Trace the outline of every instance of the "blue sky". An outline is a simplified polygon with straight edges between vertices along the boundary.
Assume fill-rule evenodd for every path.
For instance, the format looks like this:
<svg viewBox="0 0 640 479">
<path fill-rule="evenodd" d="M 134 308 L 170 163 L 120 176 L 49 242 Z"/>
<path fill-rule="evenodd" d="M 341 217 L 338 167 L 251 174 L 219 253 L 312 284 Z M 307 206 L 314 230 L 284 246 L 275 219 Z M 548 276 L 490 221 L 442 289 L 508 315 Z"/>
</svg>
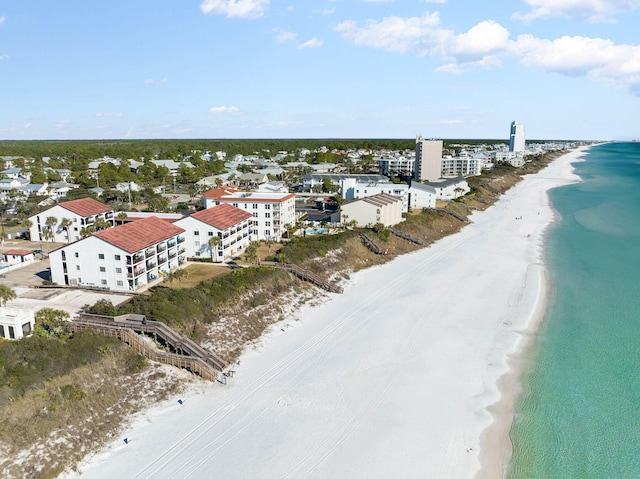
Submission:
<svg viewBox="0 0 640 479">
<path fill-rule="evenodd" d="M 524 123 L 528 139 L 640 139 L 640 0 L 527 0 L 478 2 L 470 0 L 118 0 L 91 2 L 84 0 L 0 0 L 0 139 L 205 138 L 411 138 L 415 136 L 450 138 L 507 138 L 512 119 Z"/>
</svg>

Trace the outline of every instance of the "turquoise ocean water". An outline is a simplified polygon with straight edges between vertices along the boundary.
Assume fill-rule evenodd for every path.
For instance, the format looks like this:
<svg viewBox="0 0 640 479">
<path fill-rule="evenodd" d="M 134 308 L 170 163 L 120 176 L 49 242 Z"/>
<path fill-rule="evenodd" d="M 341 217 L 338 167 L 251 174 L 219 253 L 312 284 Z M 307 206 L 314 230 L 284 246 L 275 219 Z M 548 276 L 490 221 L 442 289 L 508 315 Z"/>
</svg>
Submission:
<svg viewBox="0 0 640 479">
<path fill-rule="evenodd" d="M 584 162 L 576 163 L 576 172 L 584 182 L 555 189 L 550 194 L 553 205 L 563 218 L 547 233 L 546 253 L 553 284 L 550 308 L 523 376 L 522 393 L 516 404 L 516 417 L 511 433 L 515 451 L 508 472 L 509 479 L 540 478 L 640 478 L 640 143 L 611 143 L 590 148 Z"/>
</svg>

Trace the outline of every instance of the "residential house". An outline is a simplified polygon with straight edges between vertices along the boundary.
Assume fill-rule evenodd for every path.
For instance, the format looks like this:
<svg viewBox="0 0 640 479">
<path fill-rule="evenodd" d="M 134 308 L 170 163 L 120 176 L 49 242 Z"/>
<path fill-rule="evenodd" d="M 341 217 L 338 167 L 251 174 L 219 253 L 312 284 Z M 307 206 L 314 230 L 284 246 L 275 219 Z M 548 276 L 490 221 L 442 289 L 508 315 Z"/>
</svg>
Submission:
<svg viewBox="0 0 640 479">
<path fill-rule="evenodd" d="M 402 199 L 403 205 L 402 211 L 407 213 L 409 204 L 408 197 L 408 185 L 404 183 L 394 183 L 388 180 L 383 181 L 361 182 L 354 178 L 348 178 L 340 180 L 340 194 L 342 198 L 348 201 L 355 199 L 360 199 L 382 193 L 386 193 L 398 197 Z"/>
<path fill-rule="evenodd" d="M 18 264 L 29 263 L 33 262 L 35 259 L 33 251 L 29 249 L 11 249 L 5 251 L 2 253 L 3 261 L 6 266 L 10 266 Z"/>
<path fill-rule="evenodd" d="M 185 261 L 184 229 L 156 217 L 149 217 L 97 232 L 88 237 L 57 249 L 50 253 L 51 279 L 55 284 L 88 287 L 97 287 L 117 291 L 135 291 L 144 287 L 161 275 L 169 273 Z"/>
<path fill-rule="evenodd" d="M 463 196 L 470 191 L 470 187 L 464 178 L 458 177 L 460 178 L 449 178 L 428 182 L 424 182 L 423 184 L 433 187 L 436 194 L 436 200 L 449 201 Z M 417 184 L 416 182 L 412 183 L 412 187 Z"/>
<path fill-rule="evenodd" d="M 253 217 L 252 221 L 251 240 L 267 240 L 280 241 L 288 225 L 295 225 L 295 193 L 274 193 L 257 191 L 251 192 L 242 191 L 236 188 L 226 187 L 228 188 L 214 188 L 204 193 L 204 205 L 206 209 L 218 205 L 227 203 L 250 213 Z"/>
<path fill-rule="evenodd" d="M 380 223 L 387 227 L 400 223 L 403 219 L 402 214 L 403 199 L 383 192 L 376 195 L 356 200 L 342 205 L 341 210 L 341 222 L 344 223 L 355 221 L 356 226 L 361 227 L 371 226 Z"/>
<path fill-rule="evenodd" d="M 196 212 L 175 222 L 175 225 L 184 229 L 186 253 L 186 257 L 209 257 L 215 262 L 221 262 L 229 260 L 238 255 L 250 244 L 253 214 L 225 203 Z M 210 240 L 215 237 L 220 239 L 218 244 L 212 244 Z"/>
<path fill-rule="evenodd" d="M 5 307 L 0 307 L 0 338 L 9 339 L 20 339 L 31 334 L 35 326 L 35 316 L 33 311 L 15 308 Z"/>
<path fill-rule="evenodd" d="M 96 220 L 101 219 L 105 221 L 110 225 L 113 225 L 114 211 L 112 207 L 88 197 L 59 203 L 29 218 L 32 223 L 30 230 L 30 236 L 32 241 L 44 241 L 43 231 L 50 228 L 53 234 L 52 242 L 69 243 L 80 239 L 85 228 L 94 227 Z M 57 222 L 51 228 L 46 224 L 47 218 L 51 217 L 56 218 Z M 70 220 L 70 225 L 66 226 L 61 225 L 64 219 Z"/>
<path fill-rule="evenodd" d="M 409 201 L 409 207 L 415 209 L 434 209 L 436 206 L 436 201 L 438 194 L 432 185 L 413 181 L 408 191 Z"/>
</svg>

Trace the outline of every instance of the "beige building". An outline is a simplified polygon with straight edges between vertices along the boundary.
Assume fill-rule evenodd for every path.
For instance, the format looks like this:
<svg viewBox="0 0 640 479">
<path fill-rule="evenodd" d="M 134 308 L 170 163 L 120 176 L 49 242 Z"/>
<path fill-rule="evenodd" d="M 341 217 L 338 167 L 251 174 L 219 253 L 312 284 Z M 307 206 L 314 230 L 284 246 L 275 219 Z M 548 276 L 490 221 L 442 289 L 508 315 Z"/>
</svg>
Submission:
<svg viewBox="0 0 640 479">
<path fill-rule="evenodd" d="M 414 180 L 419 181 L 432 181 L 441 177 L 442 173 L 442 164 L 443 140 L 425 140 L 420 134 L 416 138 L 416 153 L 414 171 Z"/>
<path fill-rule="evenodd" d="M 367 197 L 344 204 L 341 208 L 341 223 L 348 223 L 352 221 L 356 221 L 356 226 L 361 227 L 371 226 L 380 223 L 387 227 L 400 223 L 403 219 L 402 215 L 403 203 L 403 198 L 383 193 Z"/>
</svg>

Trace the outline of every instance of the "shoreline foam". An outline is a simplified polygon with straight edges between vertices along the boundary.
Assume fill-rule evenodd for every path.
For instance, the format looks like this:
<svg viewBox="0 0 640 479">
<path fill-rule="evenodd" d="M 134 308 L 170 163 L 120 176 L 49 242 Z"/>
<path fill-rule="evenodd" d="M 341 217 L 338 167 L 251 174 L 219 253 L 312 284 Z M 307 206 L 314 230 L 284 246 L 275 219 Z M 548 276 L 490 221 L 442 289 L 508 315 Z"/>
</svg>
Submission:
<svg viewBox="0 0 640 479">
<path fill-rule="evenodd" d="M 290 328 L 274 328 L 257 351 L 246 351 L 227 386 L 199 385 L 180 407 L 172 399 L 136 417 L 124 433 L 131 441 L 125 447 L 117 437 L 105 449 L 79 466 L 85 478 L 134 477 L 207 477 L 221 466 L 227 477 L 425 477 L 472 477 L 487 470 L 490 464 L 504 469 L 504 450 L 489 448 L 486 440 L 494 436 L 508 441 L 509 427 L 498 427 L 500 415 L 516 396 L 501 390 L 514 368 L 509 359 L 521 356 L 523 341 L 544 308 L 544 278 L 542 262 L 542 238 L 553 217 L 546 191 L 573 180 L 569 165 L 579 155 L 574 151 L 555 160 L 549 167 L 517 184 L 489 209 L 472 214 L 471 225 L 425 249 L 396 258 L 392 262 L 353 274 L 345 295 L 336 295 L 319 307 L 304 306 L 295 316 L 302 323 Z"/>
</svg>

